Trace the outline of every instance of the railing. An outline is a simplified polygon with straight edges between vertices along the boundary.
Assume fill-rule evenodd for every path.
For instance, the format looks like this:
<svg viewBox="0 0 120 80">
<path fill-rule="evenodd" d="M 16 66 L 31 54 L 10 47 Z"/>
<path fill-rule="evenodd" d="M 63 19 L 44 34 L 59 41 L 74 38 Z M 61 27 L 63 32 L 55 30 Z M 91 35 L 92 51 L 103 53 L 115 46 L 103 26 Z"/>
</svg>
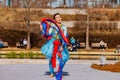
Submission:
<svg viewBox="0 0 120 80">
<path fill-rule="evenodd" d="M 79 59 L 77 60 L 82 59 L 86 59 L 93 60 L 100 59 L 101 55 L 105 55 L 106 59 L 111 60 L 120 60 L 120 54 L 112 52 L 108 54 L 109 53 L 104 53 L 98 52 L 94 53 L 96 52 L 92 53 L 91 51 L 90 53 L 88 52 L 84 54 L 85 53 L 76 53 L 78 52 L 74 53 L 73 52 L 71 53 L 70 54 L 70 59 Z"/>
<path fill-rule="evenodd" d="M 120 54 L 113 52 L 70 52 L 70 59 L 81 60 L 87 59 L 90 60 L 94 60 L 98 59 L 96 60 L 100 59 L 101 55 L 105 55 L 106 59 L 109 60 L 120 60 Z M 46 58 L 42 53 L 38 51 L 34 52 L 19 52 L 15 51 L 17 52 L 0 52 L 0 58 L 2 59 L 6 58 L 5 59 L 9 58 L 7 59 L 14 59 L 12 58 L 17 59 L 46 59 Z"/>
</svg>

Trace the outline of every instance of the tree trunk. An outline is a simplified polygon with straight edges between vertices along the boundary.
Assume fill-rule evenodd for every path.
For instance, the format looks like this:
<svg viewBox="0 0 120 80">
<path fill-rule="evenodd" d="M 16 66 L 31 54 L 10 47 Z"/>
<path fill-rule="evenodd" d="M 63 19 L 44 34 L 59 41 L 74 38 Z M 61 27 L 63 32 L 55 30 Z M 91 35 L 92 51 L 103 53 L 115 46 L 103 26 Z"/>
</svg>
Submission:
<svg viewBox="0 0 120 80">
<path fill-rule="evenodd" d="M 78 6 L 78 0 L 74 0 L 74 7 L 77 8 Z"/>
<path fill-rule="evenodd" d="M 20 0 L 17 0 L 17 2 L 16 5 L 17 3 L 16 7 L 20 7 Z"/>
<path fill-rule="evenodd" d="M 63 7 L 66 8 L 66 0 L 63 0 Z"/>
<path fill-rule="evenodd" d="M 28 35 L 27 38 L 28 36 L 27 41 L 28 41 L 27 45 L 27 49 L 30 49 L 30 0 L 28 0 L 27 3 L 27 23 L 28 31 Z"/>
<path fill-rule="evenodd" d="M 103 9 L 105 5 L 104 4 L 106 3 L 104 2 L 106 1 L 102 0 L 102 7 Z"/>
<path fill-rule="evenodd" d="M 87 12 L 86 10 L 87 14 L 87 22 L 86 35 L 86 50 L 89 50 L 90 49 L 89 44 L 89 11 L 88 4 L 88 0 L 87 0 L 86 4 L 87 2 L 87 10 L 86 8 Z"/>
<path fill-rule="evenodd" d="M 31 46 L 30 41 L 30 31 L 28 31 L 27 42 L 28 40 L 27 47 L 28 51 L 31 47 L 29 46 Z"/>
<path fill-rule="evenodd" d="M 115 0 L 112 0 L 113 9 L 115 6 Z"/>
<path fill-rule="evenodd" d="M 87 23 L 86 34 L 86 50 L 90 49 L 89 44 L 89 21 L 87 18 Z M 88 18 L 89 16 L 86 17 Z"/>
</svg>

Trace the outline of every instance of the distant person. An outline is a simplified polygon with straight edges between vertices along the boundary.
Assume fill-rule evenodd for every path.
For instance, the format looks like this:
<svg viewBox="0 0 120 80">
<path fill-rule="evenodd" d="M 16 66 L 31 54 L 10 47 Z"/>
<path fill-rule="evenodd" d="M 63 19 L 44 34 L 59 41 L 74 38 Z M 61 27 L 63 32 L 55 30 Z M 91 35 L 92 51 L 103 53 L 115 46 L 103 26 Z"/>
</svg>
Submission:
<svg viewBox="0 0 120 80">
<path fill-rule="evenodd" d="M 74 37 L 71 37 L 70 39 L 70 43 L 72 44 L 73 47 L 75 45 L 76 41 Z"/>
<path fill-rule="evenodd" d="M 100 49 L 103 50 L 105 49 L 105 44 L 102 39 L 100 42 Z"/>
<path fill-rule="evenodd" d="M 0 48 L 3 48 L 3 42 L 0 38 Z"/>
<path fill-rule="evenodd" d="M 76 44 L 74 44 L 73 47 L 73 51 L 75 51 L 76 53 L 77 49 Z"/>
<path fill-rule="evenodd" d="M 120 44 L 118 44 L 116 48 L 116 52 L 119 53 L 120 53 Z"/>
<path fill-rule="evenodd" d="M 27 42 L 28 44 L 26 37 L 23 41 L 23 45 L 25 49 L 27 46 Z"/>
<path fill-rule="evenodd" d="M 20 42 L 20 47 L 23 48 L 23 39 L 21 37 Z"/>
<path fill-rule="evenodd" d="M 100 58 L 100 65 L 102 66 L 106 64 L 106 58 L 104 54 L 102 54 Z"/>
<path fill-rule="evenodd" d="M 79 39 L 77 39 L 76 46 L 79 50 L 80 48 L 80 43 Z"/>
<path fill-rule="evenodd" d="M 69 47 L 68 45 L 68 49 L 71 53 L 73 50 L 73 48 L 71 44 Z"/>
</svg>

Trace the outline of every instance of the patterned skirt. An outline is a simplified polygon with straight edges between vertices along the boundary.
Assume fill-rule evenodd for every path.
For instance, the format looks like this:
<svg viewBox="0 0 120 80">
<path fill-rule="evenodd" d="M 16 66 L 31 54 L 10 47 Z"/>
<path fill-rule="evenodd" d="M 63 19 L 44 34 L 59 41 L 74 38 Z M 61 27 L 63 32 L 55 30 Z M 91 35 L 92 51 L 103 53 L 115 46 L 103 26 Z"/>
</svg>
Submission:
<svg viewBox="0 0 120 80">
<path fill-rule="evenodd" d="M 55 40 L 55 38 L 53 38 L 48 41 L 41 47 L 40 51 L 45 55 L 48 60 L 51 60 L 52 55 L 54 46 L 53 43 Z M 69 58 L 69 53 L 66 45 L 63 45 L 63 51 L 61 52 L 62 56 L 62 60 L 67 61 Z"/>
</svg>

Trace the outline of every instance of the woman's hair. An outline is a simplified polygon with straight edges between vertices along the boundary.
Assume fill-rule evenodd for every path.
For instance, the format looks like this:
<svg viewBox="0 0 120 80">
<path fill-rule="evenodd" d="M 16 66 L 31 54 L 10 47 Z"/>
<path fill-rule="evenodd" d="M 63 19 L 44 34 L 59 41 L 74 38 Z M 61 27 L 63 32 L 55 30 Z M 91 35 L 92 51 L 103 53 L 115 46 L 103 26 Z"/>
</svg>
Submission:
<svg viewBox="0 0 120 80">
<path fill-rule="evenodd" d="M 60 15 L 60 13 L 56 13 L 53 15 L 53 19 L 55 19 L 56 15 Z"/>
</svg>

